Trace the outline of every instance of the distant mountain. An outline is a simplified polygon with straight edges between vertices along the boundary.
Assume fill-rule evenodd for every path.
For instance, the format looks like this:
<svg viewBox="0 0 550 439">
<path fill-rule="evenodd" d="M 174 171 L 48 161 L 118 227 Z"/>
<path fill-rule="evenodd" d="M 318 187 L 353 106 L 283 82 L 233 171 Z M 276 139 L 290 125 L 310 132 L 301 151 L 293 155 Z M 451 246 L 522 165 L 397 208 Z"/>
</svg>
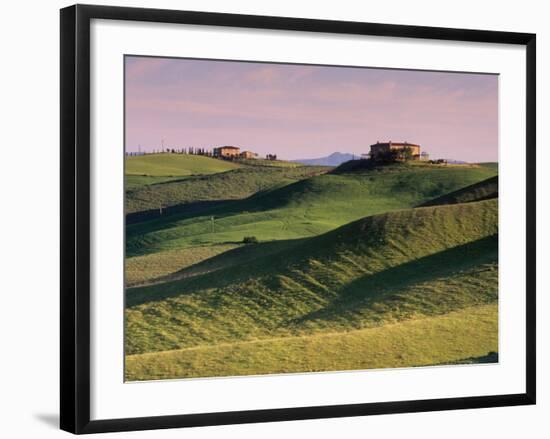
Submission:
<svg viewBox="0 0 550 439">
<path fill-rule="evenodd" d="M 304 159 L 292 160 L 295 162 L 307 165 L 332 166 L 338 166 L 343 163 L 354 159 L 355 158 L 359 158 L 359 155 L 349 154 L 351 153 L 345 153 L 335 152 L 330 155 L 325 157 L 309 159 Z"/>
</svg>

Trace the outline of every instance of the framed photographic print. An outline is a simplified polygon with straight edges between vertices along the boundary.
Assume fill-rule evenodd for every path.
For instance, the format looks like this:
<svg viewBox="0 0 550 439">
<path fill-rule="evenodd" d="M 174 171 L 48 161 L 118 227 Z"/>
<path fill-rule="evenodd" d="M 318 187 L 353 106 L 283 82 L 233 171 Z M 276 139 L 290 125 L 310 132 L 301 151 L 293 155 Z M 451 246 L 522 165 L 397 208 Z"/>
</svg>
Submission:
<svg viewBox="0 0 550 439">
<path fill-rule="evenodd" d="M 535 40 L 534 34 L 196 12 L 78 5 L 61 10 L 61 428 L 74 433 L 86 433 L 535 404 Z"/>
</svg>

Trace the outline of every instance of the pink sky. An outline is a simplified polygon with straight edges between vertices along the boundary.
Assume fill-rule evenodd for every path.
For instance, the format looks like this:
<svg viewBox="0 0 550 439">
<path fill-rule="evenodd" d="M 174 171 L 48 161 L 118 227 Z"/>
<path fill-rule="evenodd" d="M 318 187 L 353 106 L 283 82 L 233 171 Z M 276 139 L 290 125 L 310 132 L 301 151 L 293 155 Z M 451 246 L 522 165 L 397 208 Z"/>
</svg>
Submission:
<svg viewBox="0 0 550 439">
<path fill-rule="evenodd" d="M 314 158 L 325 156 L 337 151 L 359 154 L 368 152 L 370 144 L 380 141 L 406 141 L 419 144 L 434 158 L 448 158 L 473 162 L 498 160 L 498 75 L 493 75 L 340 67 L 141 57 L 126 56 L 126 151 L 159 149 L 163 138 L 165 147 L 192 147 L 210 148 L 222 145 L 233 145 L 262 154 L 273 153 L 284 159 Z"/>
</svg>

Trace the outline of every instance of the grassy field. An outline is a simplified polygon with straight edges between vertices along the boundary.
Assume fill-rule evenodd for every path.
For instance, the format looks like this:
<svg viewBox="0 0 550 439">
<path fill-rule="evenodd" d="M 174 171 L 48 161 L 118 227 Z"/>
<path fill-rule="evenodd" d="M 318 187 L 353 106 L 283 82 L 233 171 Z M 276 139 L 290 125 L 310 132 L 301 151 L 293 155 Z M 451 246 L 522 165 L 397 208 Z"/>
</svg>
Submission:
<svg viewBox="0 0 550 439">
<path fill-rule="evenodd" d="M 241 242 L 245 236 L 256 236 L 260 241 L 302 238 L 318 235 L 365 216 L 416 206 L 426 201 L 493 176 L 495 171 L 484 168 L 420 168 L 412 166 L 403 166 L 390 170 L 376 170 L 365 173 L 354 172 L 318 175 L 273 189 L 261 191 L 248 198 L 213 205 L 198 211 L 186 211 L 166 217 L 127 226 L 127 256 L 136 256 L 176 248 Z M 234 185 L 242 188 L 257 185 L 256 172 L 262 175 L 262 171 L 255 170 L 252 174 L 240 169 L 237 174 L 250 183 L 239 183 Z M 162 198 L 164 191 L 177 183 L 155 186 L 155 191 L 150 192 L 151 199 Z M 230 180 L 234 179 L 233 173 L 216 174 L 206 181 L 213 181 L 226 176 Z M 233 185 L 228 182 L 220 185 L 226 198 Z M 293 172 L 298 172 L 305 168 L 296 168 Z M 266 182 L 265 174 L 260 181 Z M 185 184 L 193 185 L 188 179 Z M 191 196 L 187 189 L 186 196 Z"/>
<path fill-rule="evenodd" d="M 286 336 L 306 332 L 374 326 L 423 314 L 443 313 L 458 308 L 496 300 L 497 216 L 496 199 L 474 203 L 405 210 L 366 218 L 347 225 L 323 235 L 303 240 L 277 252 L 263 256 L 261 245 L 256 246 L 256 257 L 250 263 L 224 267 L 204 274 L 148 287 L 127 289 L 127 353 L 138 353 L 174 349 L 254 337 Z"/>
<path fill-rule="evenodd" d="M 128 191 L 136 190 L 145 186 L 173 181 L 180 181 L 186 178 L 185 176 L 156 176 L 134 175 L 125 175 L 125 190 Z"/>
<path fill-rule="evenodd" d="M 468 202 L 477 201 L 494 198 L 498 198 L 498 175 L 458 190 L 436 198 L 422 204 L 422 206 L 430 206 L 448 204 L 464 203 Z"/>
<path fill-rule="evenodd" d="M 481 357 L 498 350 L 498 311 L 496 305 L 487 305 L 453 312 L 442 316 L 410 320 L 381 327 L 345 332 L 222 344 L 147 354 L 126 356 L 126 379 L 131 381 L 214 376 L 256 375 L 272 373 L 307 372 L 334 370 L 352 370 L 422 366 L 449 363 L 472 363 L 467 358 Z"/>
<path fill-rule="evenodd" d="M 479 166 L 491 169 L 495 171 L 496 172 L 498 172 L 498 163 L 496 162 L 484 162 L 482 163 L 478 163 Z"/>
<path fill-rule="evenodd" d="M 127 188 L 127 218 L 144 215 L 126 227 L 126 347 L 127 361 L 126 378 L 132 380 L 409 366 L 473 361 L 477 358 L 492 358 L 497 349 L 496 305 L 498 298 L 498 194 L 497 167 L 481 165 L 432 166 L 425 164 L 401 164 L 373 167 L 356 160 L 335 169 L 303 166 L 255 166 L 245 163 L 232 170 Z M 162 214 L 149 214 L 163 204 L 167 205 Z M 243 244 L 244 237 L 254 237 L 259 243 Z"/>
<path fill-rule="evenodd" d="M 127 156 L 125 160 L 125 174 L 135 176 L 175 177 L 180 176 L 212 174 L 227 171 L 238 168 L 240 165 L 229 161 L 221 160 L 203 156 L 195 155 L 164 153 L 135 156 Z"/>
<path fill-rule="evenodd" d="M 274 189 L 326 171 L 324 168 L 308 167 L 264 167 L 254 167 L 250 166 L 226 172 L 222 172 L 211 175 L 194 176 L 156 184 L 146 185 L 127 190 L 125 208 L 127 214 L 151 210 L 157 210 L 161 205 L 165 210 L 165 215 L 172 213 L 170 207 L 177 206 L 184 209 L 173 209 L 175 213 L 191 211 L 198 203 L 208 201 L 225 201 L 245 198 L 257 193 Z"/>
<path fill-rule="evenodd" d="M 239 247 L 239 245 L 224 244 L 205 247 L 177 249 L 128 259 L 126 263 L 126 285 L 130 287 L 141 284 L 155 282 L 165 279 L 169 275 L 200 263 L 201 261 L 209 260 L 220 254 Z"/>
<path fill-rule="evenodd" d="M 277 167 L 290 168 L 303 167 L 300 163 L 278 160 L 256 159 L 238 159 L 236 162 L 240 164 L 251 166 L 270 167 Z"/>
</svg>

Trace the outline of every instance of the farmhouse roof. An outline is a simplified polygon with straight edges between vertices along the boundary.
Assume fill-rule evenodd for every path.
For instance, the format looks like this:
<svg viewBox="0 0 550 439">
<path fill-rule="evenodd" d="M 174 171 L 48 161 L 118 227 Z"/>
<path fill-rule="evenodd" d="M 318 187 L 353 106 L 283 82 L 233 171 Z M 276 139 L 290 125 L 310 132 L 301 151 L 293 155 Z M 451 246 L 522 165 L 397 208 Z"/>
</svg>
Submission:
<svg viewBox="0 0 550 439">
<path fill-rule="evenodd" d="M 409 142 L 406 141 L 402 142 L 397 142 L 390 141 L 386 142 L 378 142 L 370 146 L 382 145 L 386 145 L 390 144 L 395 145 L 403 145 L 414 146 L 418 146 L 420 145 Z"/>
<path fill-rule="evenodd" d="M 237 149 L 237 150 L 241 148 L 233 146 L 232 146 L 221 146 L 217 148 L 230 149 Z"/>
<path fill-rule="evenodd" d="M 403 146 L 403 147 L 407 146 L 416 147 L 420 147 L 420 145 L 408 142 L 394 142 L 391 141 L 387 142 L 378 142 L 369 146 L 373 147 L 377 147 L 389 146 L 390 144 L 394 146 Z"/>
</svg>

